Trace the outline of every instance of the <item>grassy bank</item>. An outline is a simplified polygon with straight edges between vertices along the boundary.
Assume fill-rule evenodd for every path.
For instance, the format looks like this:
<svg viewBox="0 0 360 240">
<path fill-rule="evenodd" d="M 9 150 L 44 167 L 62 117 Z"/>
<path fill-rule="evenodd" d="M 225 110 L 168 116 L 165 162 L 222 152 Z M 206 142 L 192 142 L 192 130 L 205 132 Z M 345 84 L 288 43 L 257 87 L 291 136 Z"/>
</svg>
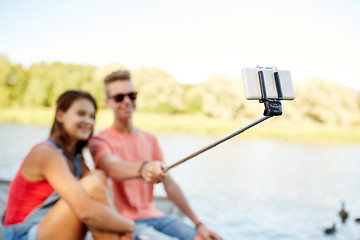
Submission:
<svg viewBox="0 0 360 240">
<path fill-rule="evenodd" d="M 237 138 L 262 138 L 302 142 L 340 143 L 351 143 L 360 144 L 360 127 L 346 127 L 317 125 L 308 123 L 287 121 L 285 117 L 274 117 L 240 134 Z M 200 115 L 191 116 L 189 115 L 173 115 L 146 113 L 137 112 L 134 117 L 135 124 L 140 127 L 154 133 L 184 133 L 200 135 L 208 135 L 222 137 L 255 120 L 253 119 L 237 121 L 233 120 L 223 120 L 210 118 Z M 13 108 L 11 109 L 0 109 L 0 123 L 13 123 L 43 125 L 51 125 L 53 119 L 54 109 L 44 108 Z M 96 130 L 102 129 L 110 125 L 113 121 L 112 112 L 109 110 L 102 110 L 97 114 L 96 125 Z M 260 112 L 259 117 L 262 117 Z"/>
</svg>

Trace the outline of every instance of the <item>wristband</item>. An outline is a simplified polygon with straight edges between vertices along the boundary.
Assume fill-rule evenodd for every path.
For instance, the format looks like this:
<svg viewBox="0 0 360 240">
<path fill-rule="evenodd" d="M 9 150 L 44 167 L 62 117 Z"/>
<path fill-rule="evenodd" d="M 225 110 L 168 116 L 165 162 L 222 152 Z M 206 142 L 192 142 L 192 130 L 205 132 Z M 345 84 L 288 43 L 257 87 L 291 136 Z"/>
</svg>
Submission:
<svg viewBox="0 0 360 240">
<path fill-rule="evenodd" d="M 198 228 L 202 225 L 204 224 L 202 222 L 198 222 L 196 223 L 195 224 L 195 229 L 198 230 Z"/>
<path fill-rule="evenodd" d="M 139 178 L 143 179 L 142 172 L 143 169 L 145 165 L 149 163 L 148 161 L 144 161 L 146 162 L 142 162 L 138 170 L 137 178 Z"/>
</svg>

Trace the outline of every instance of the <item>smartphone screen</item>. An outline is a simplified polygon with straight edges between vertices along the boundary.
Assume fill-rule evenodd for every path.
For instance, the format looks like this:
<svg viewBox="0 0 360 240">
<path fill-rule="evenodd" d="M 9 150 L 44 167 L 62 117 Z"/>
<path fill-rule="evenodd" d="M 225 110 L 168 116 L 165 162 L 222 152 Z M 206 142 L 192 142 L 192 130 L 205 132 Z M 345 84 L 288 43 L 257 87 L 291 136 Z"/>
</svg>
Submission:
<svg viewBox="0 0 360 240">
<path fill-rule="evenodd" d="M 260 84 L 258 73 L 259 69 L 257 68 L 243 68 L 242 71 L 246 98 L 249 100 L 258 100 L 262 99 L 261 89 Z M 279 78 L 283 97 L 283 100 L 293 100 L 295 97 L 291 76 L 289 71 L 285 70 L 276 70 L 279 74 Z M 275 80 L 275 69 L 268 69 L 264 68 L 266 69 L 261 69 L 263 72 L 264 81 L 267 98 L 272 99 L 278 99 L 279 97 L 277 91 Z"/>
</svg>

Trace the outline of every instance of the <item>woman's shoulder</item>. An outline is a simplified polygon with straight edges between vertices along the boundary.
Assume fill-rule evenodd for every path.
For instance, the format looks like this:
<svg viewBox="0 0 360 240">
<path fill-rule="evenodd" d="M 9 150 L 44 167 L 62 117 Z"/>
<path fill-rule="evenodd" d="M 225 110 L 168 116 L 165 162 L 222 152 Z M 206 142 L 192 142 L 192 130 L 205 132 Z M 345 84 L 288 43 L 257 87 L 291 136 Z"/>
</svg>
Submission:
<svg viewBox="0 0 360 240">
<path fill-rule="evenodd" d="M 57 154 L 59 152 L 55 145 L 52 142 L 48 141 L 44 141 L 35 145 L 30 152 L 30 154 L 49 154 Z"/>
<path fill-rule="evenodd" d="M 21 171 L 23 176 L 28 179 L 31 180 L 38 181 L 43 180 L 42 171 L 43 167 L 48 163 L 55 162 L 57 158 L 59 162 L 60 159 L 61 161 L 61 155 L 55 147 L 50 143 L 46 142 L 41 142 L 43 143 L 36 144 L 31 150 L 24 160 Z"/>
<path fill-rule="evenodd" d="M 26 157 L 24 162 L 34 162 L 35 164 L 39 164 L 43 165 L 47 163 L 54 162 L 54 160 L 62 161 L 63 157 L 61 151 L 52 143 L 48 141 L 44 141 L 35 145 L 30 152 L 27 157 Z"/>
</svg>

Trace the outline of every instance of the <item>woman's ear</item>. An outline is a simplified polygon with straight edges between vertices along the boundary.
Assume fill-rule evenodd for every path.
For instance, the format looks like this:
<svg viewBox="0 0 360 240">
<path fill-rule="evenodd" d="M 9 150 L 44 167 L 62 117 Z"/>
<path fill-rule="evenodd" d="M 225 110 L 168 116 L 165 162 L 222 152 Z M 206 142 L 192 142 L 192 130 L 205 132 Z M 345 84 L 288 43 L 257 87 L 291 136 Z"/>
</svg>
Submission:
<svg viewBox="0 0 360 240">
<path fill-rule="evenodd" d="M 64 112 L 60 110 L 57 110 L 55 116 L 56 120 L 60 123 L 63 123 L 63 120 Z"/>
</svg>

